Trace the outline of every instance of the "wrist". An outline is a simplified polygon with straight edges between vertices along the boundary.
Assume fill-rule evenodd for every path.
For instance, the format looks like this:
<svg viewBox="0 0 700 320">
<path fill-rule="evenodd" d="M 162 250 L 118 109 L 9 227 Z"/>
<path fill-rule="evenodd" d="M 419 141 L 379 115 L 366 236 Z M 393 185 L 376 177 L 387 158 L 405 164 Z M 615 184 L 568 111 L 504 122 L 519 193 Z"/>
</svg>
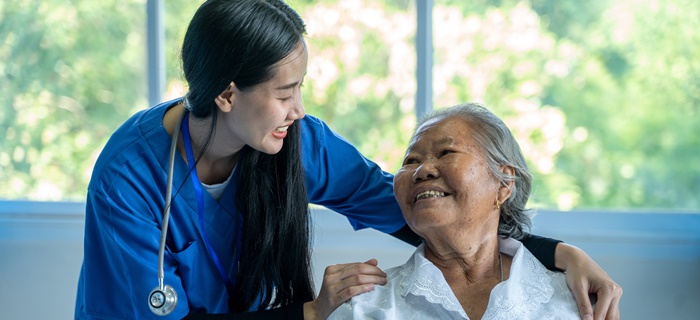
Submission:
<svg viewBox="0 0 700 320">
<path fill-rule="evenodd" d="M 564 272 L 569 268 L 570 264 L 575 262 L 580 250 L 577 247 L 561 242 L 557 244 L 555 251 L 555 267 L 564 271 Z"/>
<path fill-rule="evenodd" d="M 310 301 L 303 304 L 303 319 L 306 320 L 318 320 L 322 318 L 318 316 L 318 314 L 314 301 Z"/>
</svg>

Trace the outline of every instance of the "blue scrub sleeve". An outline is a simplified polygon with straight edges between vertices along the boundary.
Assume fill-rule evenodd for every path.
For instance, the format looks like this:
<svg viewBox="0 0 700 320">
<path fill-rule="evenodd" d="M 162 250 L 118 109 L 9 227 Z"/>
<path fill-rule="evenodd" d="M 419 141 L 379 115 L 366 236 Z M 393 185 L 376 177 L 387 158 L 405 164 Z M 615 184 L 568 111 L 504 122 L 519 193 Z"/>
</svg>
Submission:
<svg viewBox="0 0 700 320">
<path fill-rule="evenodd" d="M 86 215 L 85 255 L 83 269 L 84 275 L 82 286 L 83 307 L 87 315 L 94 318 L 121 319 L 135 319 L 154 316 L 148 306 L 148 295 L 158 284 L 157 270 L 158 250 L 161 232 L 156 222 L 145 219 L 143 214 L 134 214 L 135 210 L 144 210 L 124 201 L 115 201 L 102 193 L 92 190 L 88 196 Z M 170 253 L 166 251 L 164 260 L 165 282 L 177 291 L 179 302 L 174 311 L 169 315 L 157 319 L 181 319 L 188 314 L 188 299 L 176 271 L 177 262 Z M 187 249 L 179 254 L 187 254 Z"/>
<path fill-rule="evenodd" d="M 302 122 L 302 156 L 306 177 L 309 202 L 320 205 L 344 215 L 348 218 L 355 230 L 370 227 L 386 233 L 392 233 L 402 228 L 406 223 L 393 194 L 393 175 L 382 170 L 377 164 L 366 158 L 353 146 L 343 138 L 331 130 L 327 125 L 317 118 L 307 115 Z"/>
</svg>

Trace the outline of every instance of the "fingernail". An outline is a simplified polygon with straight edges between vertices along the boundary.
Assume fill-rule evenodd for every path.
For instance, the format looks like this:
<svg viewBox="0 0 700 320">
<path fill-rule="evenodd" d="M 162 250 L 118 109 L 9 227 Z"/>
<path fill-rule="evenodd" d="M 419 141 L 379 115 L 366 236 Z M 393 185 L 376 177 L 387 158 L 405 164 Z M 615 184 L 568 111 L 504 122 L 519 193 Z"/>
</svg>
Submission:
<svg viewBox="0 0 700 320">
<path fill-rule="evenodd" d="M 587 314 L 585 315 L 584 315 L 582 319 L 585 320 L 593 320 L 593 316 L 591 314 Z"/>
</svg>

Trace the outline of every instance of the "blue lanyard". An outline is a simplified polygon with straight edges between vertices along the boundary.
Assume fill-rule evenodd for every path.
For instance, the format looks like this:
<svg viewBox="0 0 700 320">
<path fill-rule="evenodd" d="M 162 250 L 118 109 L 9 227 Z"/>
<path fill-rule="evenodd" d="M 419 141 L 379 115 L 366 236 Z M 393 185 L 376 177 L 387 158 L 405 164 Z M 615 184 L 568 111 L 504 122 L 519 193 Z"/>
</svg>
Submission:
<svg viewBox="0 0 700 320">
<path fill-rule="evenodd" d="M 196 165 L 191 144 L 188 120 L 189 118 L 189 112 L 183 120 L 182 127 L 182 131 L 188 162 L 191 179 L 197 197 L 199 225 L 205 245 L 210 257 L 213 261 L 220 274 L 226 286 L 229 297 L 233 296 L 236 280 L 234 276 L 233 283 L 224 269 L 218 257 L 211 246 L 209 239 L 204 227 L 204 204 L 202 186 L 197 174 Z M 238 270 L 238 262 L 240 258 L 241 246 L 241 224 L 239 221 L 238 225 L 236 239 L 236 249 L 234 265 L 236 270 Z"/>
</svg>

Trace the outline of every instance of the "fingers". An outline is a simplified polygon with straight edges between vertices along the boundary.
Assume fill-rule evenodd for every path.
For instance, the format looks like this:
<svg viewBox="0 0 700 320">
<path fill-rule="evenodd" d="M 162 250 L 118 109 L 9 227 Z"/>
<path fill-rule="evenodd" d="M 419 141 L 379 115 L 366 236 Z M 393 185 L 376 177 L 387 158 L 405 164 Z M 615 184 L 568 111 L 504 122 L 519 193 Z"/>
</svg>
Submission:
<svg viewBox="0 0 700 320">
<path fill-rule="evenodd" d="M 350 263 L 330 266 L 326 268 L 324 275 L 324 285 L 328 284 L 329 285 L 339 292 L 343 289 L 352 286 L 363 284 L 386 284 L 386 275 L 381 269 L 377 267 L 377 262 L 374 258 L 364 263 Z"/>
<path fill-rule="evenodd" d="M 588 320 L 589 319 L 601 320 L 612 319 L 619 319 L 619 302 L 622 294 L 622 290 L 609 276 L 603 269 L 599 266 L 584 252 L 579 249 L 572 251 L 573 255 L 569 259 L 567 265 L 566 280 L 576 299 L 578 308 L 582 319 Z M 595 308 L 592 308 L 591 299 L 597 299 L 595 302 Z M 592 293 L 592 297 L 588 296 Z"/>
<path fill-rule="evenodd" d="M 331 265 L 325 268 L 324 277 L 336 274 L 345 270 L 359 265 L 366 264 L 376 267 L 378 265 L 378 261 L 375 259 L 371 259 L 363 263 L 357 262 Z M 377 268 L 380 272 L 381 270 Z"/>
<path fill-rule="evenodd" d="M 617 292 L 620 294 L 615 295 L 613 299 L 607 315 L 606 320 L 620 320 L 620 313 L 619 304 L 623 291 L 621 287 L 617 285 Z"/>
<path fill-rule="evenodd" d="M 587 283 L 577 282 L 573 285 L 569 285 L 576 300 L 577 306 L 582 320 L 593 320 L 593 310 L 588 293 L 589 289 Z"/>
<path fill-rule="evenodd" d="M 619 302 L 622 295 L 622 288 L 609 278 L 594 282 L 589 282 L 582 279 L 569 279 L 570 276 L 567 272 L 567 282 L 576 300 L 580 315 L 583 320 L 620 320 Z M 594 308 L 592 302 L 595 303 Z"/>
<path fill-rule="evenodd" d="M 598 320 L 619 319 L 619 303 L 622 293 L 622 287 L 611 281 L 607 283 L 596 292 L 598 299 L 595 308 L 595 319 Z"/>
<path fill-rule="evenodd" d="M 384 278 L 386 278 L 386 274 L 381 269 L 377 267 L 378 263 L 376 259 L 371 259 L 363 263 L 356 262 L 352 263 L 340 264 L 328 266 L 325 270 L 324 275 L 324 283 L 328 282 L 339 281 L 352 278 L 361 275 L 374 276 Z"/>
<path fill-rule="evenodd" d="M 381 269 L 377 267 L 378 263 L 376 259 L 371 259 L 363 263 L 356 262 L 329 266 L 325 269 L 322 286 L 318 296 L 314 303 L 318 308 L 320 313 L 327 316 L 341 304 L 356 295 L 373 290 L 376 284 L 386 284 L 386 274 Z"/>
<path fill-rule="evenodd" d="M 610 307 L 613 297 L 613 291 L 614 289 L 611 285 L 610 287 L 606 285 L 601 288 L 595 292 L 597 296 L 597 300 L 594 315 L 594 319 L 598 320 L 602 320 L 606 319 L 606 315 L 608 314 L 608 310 Z"/>
</svg>

